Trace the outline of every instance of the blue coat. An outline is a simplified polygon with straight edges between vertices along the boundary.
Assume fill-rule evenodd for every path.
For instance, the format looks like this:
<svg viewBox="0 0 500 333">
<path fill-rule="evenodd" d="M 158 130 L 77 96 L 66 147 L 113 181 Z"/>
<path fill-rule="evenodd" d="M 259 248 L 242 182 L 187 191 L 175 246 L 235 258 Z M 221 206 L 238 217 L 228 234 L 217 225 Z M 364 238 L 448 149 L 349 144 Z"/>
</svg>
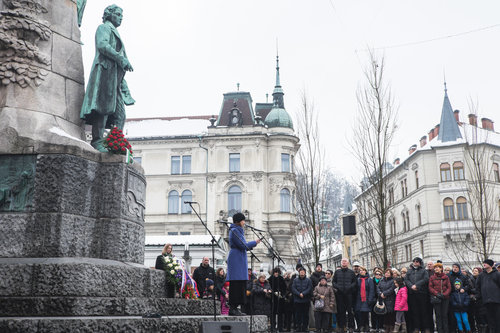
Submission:
<svg viewBox="0 0 500 333">
<path fill-rule="evenodd" d="M 258 244 L 254 241 L 246 242 L 244 235 L 244 231 L 242 227 L 233 223 L 230 227 L 229 236 L 229 242 L 230 250 L 227 259 L 227 272 L 226 281 L 237 280 L 248 280 L 248 270 L 247 251 L 246 246 L 250 249 L 254 248 Z"/>
<path fill-rule="evenodd" d="M 355 311 L 366 312 L 370 312 L 375 302 L 375 289 L 374 284 L 372 279 L 367 276 L 365 281 L 366 301 L 364 302 L 361 301 L 361 278 L 358 278 L 357 283 L 357 293 L 355 305 Z"/>
<path fill-rule="evenodd" d="M 292 293 L 294 296 L 294 302 L 297 303 L 306 303 L 310 301 L 313 292 L 312 283 L 310 279 L 306 277 L 303 279 L 299 277 L 298 277 L 293 280 L 291 288 Z M 300 298 L 300 297 L 301 292 L 303 294 L 304 298 Z"/>
</svg>

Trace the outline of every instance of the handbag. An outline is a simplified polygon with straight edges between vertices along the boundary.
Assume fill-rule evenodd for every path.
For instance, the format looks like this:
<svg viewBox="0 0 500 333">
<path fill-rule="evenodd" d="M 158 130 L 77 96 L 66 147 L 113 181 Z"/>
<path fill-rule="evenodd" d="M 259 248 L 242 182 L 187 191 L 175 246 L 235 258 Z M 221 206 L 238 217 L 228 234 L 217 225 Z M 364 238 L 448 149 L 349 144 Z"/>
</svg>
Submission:
<svg viewBox="0 0 500 333">
<path fill-rule="evenodd" d="M 440 297 L 433 295 L 431 295 L 430 300 L 431 304 L 439 304 L 443 301 L 442 300 Z M 441 296 L 443 292 L 443 281 L 441 278 Z"/>
<path fill-rule="evenodd" d="M 381 300 L 379 299 L 375 304 L 373 310 L 377 315 L 384 315 L 387 313 L 387 309 L 385 303 Z"/>
<path fill-rule="evenodd" d="M 319 299 L 314 302 L 314 309 L 317 310 L 323 310 L 325 305 L 323 299 Z"/>
</svg>

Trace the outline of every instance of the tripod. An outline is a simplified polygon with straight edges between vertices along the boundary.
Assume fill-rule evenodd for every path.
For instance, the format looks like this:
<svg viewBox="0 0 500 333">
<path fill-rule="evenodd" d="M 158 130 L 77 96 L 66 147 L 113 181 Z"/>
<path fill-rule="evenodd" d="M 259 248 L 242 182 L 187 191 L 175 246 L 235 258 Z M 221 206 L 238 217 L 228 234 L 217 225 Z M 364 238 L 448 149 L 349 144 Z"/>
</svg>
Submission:
<svg viewBox="0 0 500 333">
<path fill-rule="evenodd" d="M 278 286 L 275 286 L 276 282 L 271 285 L 271 288 L 273 292 L 271 299 L 271 332 L 275 332 L 275 325 L 277 321 L 276 317 L 280 318 L 278 314 L 280 310 L 279 308 L 280 302 L 281 297 L 282 297 L 278 278 Z M 275 263 L 276 259 L 279 266 L 280 260 L 285 266 L 285 263 L 277 251 L 273 248 L 272 244 L 261 234 L 265 231 L 256 228 L 249 225 L 246 225 L 247 228 L 251 229 L 254 234 L 259 238 L 271 254 L 272 258 L 272 273 L 274 276 Z M 274 304 L 275 298 L 277 298 L 276 315 L 274 309 L 275 309 Z M 277 287 L 278 291 L 276 296 L 276 292 L 274 289 Z M 275 279 L 271 280 L 275 282 Z"/>
<path fill-rule="evenodd" d="M 206 224 L 198 213 L 193 207 L 192 204 L 196 202 L 185 201 L 184 203 L 189 205 L 209 234 L 211 237 L 211 243 L 212 261 L 214 268 L 215 266 L 215 245 L 216 243 L 218 247 L 222 249 L 209 229 Z M 216 295 L 215 289 L 212 295 L 213 301 L 214 321 L 218 320 L 217 319 L 217 310 L 215 294 Z M 215 268 L 214 270 L 214 282 L 215 280 Z"/>
</svg>

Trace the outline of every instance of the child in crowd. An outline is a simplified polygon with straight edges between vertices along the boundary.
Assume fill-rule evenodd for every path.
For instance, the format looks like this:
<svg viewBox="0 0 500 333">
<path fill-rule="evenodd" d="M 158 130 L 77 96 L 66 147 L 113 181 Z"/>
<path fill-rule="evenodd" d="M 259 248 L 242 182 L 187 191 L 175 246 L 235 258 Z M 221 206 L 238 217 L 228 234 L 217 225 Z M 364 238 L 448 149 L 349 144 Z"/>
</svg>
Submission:
<svg viewBox="0 0 500 333">
<path fill-rule="evenodd" d="M 214 281 L 210 279 L 206 279 L 206 287 L 202 297 L 204 299 L 209 299 L 213 298 L 214 288 Z"/>
<path fill-rule="evenodd" d="M 470 298 L 467 292 L 460 292 L 461 286 L 461 282 L 458 278 L 454 283 L 455 289 L 451 295 L 451 304 L 452 310 L 456 319 L 458 328 L 460 332 L 463 332 L 464 326 L 466 331 L 470 333 L 471 329 L 468 320 L 467 309 L 470 303 Z"/>
<path fill-rule="evenodd" d="M 229 283 L 230 282 L 226 281 L 223 286 L 223 291 L 225 291 L 225 295 L 223 294 L 220 295 L 221 307 L 221 315 L 229 315 L 229 307 L 228 303 L 229 295 Z"/>
<path fill-rule="evenodd" d="M 394 309 L 396 313 L 396 319 L 393 333 L 399 332 L 400 328 L 403 333 L 406 333 L 407 331 L 405 319 L 405 312 L 408 311 L 408 297 L 407 288 L 404 283 L 404 281 L 401 277 L 395 278 L 395 284 L 397 288 L 397 292 L 396 296 Z"/>
</svg>

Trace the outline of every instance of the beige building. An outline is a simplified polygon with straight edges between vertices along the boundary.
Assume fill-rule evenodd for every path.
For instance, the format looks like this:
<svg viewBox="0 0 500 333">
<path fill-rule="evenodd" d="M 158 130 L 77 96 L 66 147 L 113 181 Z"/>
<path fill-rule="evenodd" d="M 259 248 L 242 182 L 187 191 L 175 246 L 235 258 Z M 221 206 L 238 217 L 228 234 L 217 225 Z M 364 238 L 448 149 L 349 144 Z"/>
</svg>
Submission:
<svg viewBox="0 0 500 333">
<path fill-rule="evenodd" d="M 297 256 L 295 242 L 296 217 L 293 210 L 293 204 L 295 188 L 294 158 L 299 148 L 299 141 L 294 132 L 292 120 L 284 108 L 283 95 L 279 79 L 279 67 L 277 66 L 273 103 L 258 103 L 254 106 L 250 93 L 239 91 L 224 94 L 218 117 L 208 116 L 144 119 L 128 119 L 125 131 L 134 148 L 134 158 L 141 163 L 145 171 L 147 183 L 145 226 L 147 235 L 198 235 L 207 233 L 195 213 L 185 201 L 197 202 L 192 206 L 214 234 L 227 236 L 225 222 L 230 222 L 234 213 L 241 212 L 246 215 L 248 225 L 264 231 L 264 236 L 271 236 L 271 242 L 282 255 L 288 265 L 295 267 Z M 268 251 L 260 244 L 254 252 L 263 263 L 269 263 Z M 255 235 L 248 228 L 246 234 L 247 240 L 256 239 Z"/>
<path fill-rule="evenodd" d="M 389 260 L 392 266 L 399 267 L 408 265 L 414 257 L 421 256 L 425 261 L 441 259 L 446 266 L 457 261 L 469 267 L 476 266 L 481 262 L 480 243 L 477 227 L 485 223 L 490 256 L 495 260 L 500 259 L 500 177 L 499 173 L 500 155 L 500 134 L 494 131 L 493 122 L 486 118 L 482 118 L 482 127 L 478 127 L 476 115 L 471 114 L 467 123 L 459 121 L 459 111 L 453 111 L 446 90 L 440 123 L 429 132 L 429 137 L 425 136 L 420 139 L 420 144 L 411 146 L 409 150 L 409 156 L 402 161 L 398 158 L 387 168 L 386 181 L 386 199 L 390 208 L 386 232 L 389 245 Z M 358 260 L 369 268 L 373 268 L 377 263 L 374 252 L 370 247 L 368 239 L 373 230 L 366 228 L 374 218 L 369 188 L 355 198 L 358 212 L 357 225 L 359 254 Z M 476 159 L 480 158 L 481 169 L 487 194 L 483 210 L 488 216 L 481 221 L 478 205 L 477 169 L 474 165 L 472 154 L 477 154 Z M 375 231 L 375 240 L 380 243 L 380 238 Z"/>
</svg>

